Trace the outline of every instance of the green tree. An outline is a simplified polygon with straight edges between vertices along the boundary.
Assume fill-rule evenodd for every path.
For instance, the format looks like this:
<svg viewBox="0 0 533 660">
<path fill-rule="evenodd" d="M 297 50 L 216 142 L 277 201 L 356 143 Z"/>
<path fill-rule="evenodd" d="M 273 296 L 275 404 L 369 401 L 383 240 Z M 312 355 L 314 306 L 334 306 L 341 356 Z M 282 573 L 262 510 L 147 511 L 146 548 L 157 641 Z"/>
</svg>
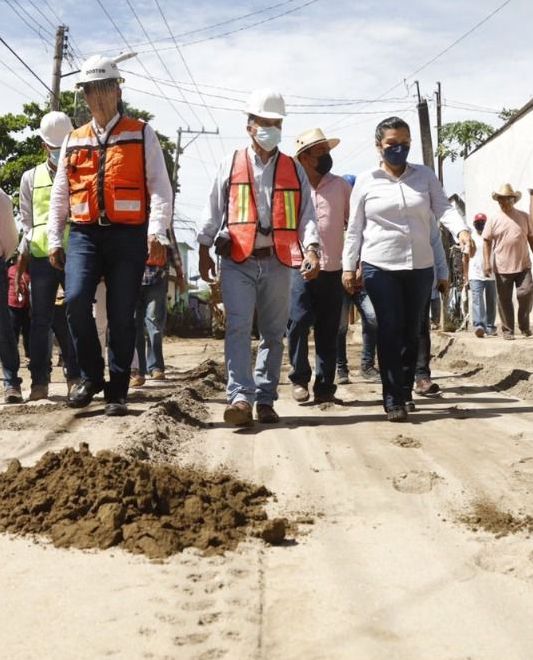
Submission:
<svg viewBox="0 0 533 660">
<path fill-rule="evenodd" d="M 511 120 L 519 111 L 519 109 L 515 108 L 506 108 L 504 107 L 498 115 L 498 116 L 502 121 L 507 122 Z"/>
<path fill-rule="evenodd" d="M 495 130 L 492 126 L 475 120 L 468 120 L 464 121 L 447 123 L 441 127 L 439 135 L 439 143 L 436 153 L 444 159 L 449 158 L 452 162 L 459 158 L 466 158 L 471 151 L 493 134 Z"/>
<path fill-rule="evenodd" d="M 42 116 L 51 110 L 49 105 L 40 105 L 35 102 L 24 104 L 20 114 L 8 114 L 0 116 L 0 186 L 17 204 L 20 181 L 23 172 L 35 166 L 44 160 L 45 156 L 41 140 L 36 132 L 39 127 Z M 61 93 L 60 105 L 62 111 L 71 117 L 75 126 L 79 126 L 87 122 L 90 118 L 90 114 L 81 94 L 76 94 L 70 90 Z M 169 177 L 172 173 L 175 145 L 168 137 L 157 132 L 162 148 Z M 150 121 L 154 118 L 150 113 L 133 107 L 125 102 L 124 109 L 126 114 L 132 117 Z"/>
</svg>

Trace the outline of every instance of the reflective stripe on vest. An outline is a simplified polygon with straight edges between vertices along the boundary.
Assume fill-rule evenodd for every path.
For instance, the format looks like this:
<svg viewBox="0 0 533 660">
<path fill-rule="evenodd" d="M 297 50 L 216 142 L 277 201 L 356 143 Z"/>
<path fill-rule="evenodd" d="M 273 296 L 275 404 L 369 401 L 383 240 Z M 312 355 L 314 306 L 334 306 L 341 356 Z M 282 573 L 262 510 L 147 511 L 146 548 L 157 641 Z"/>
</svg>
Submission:
<svg viewBox="0 0 533 660">
<path fill-rule="evenodd" d="M 70 216 L 72 221 L 78 223 L 113 223 L 139 225 L 146 223 L 149 214 L 145 167 L 144 138 L 145 121 L 121 117 L 110 131 L 105 141 L 101 142 L 89 123 L 71 132 L 67 140 L 65 162 L 70 194 Z"/>
<path fill-rule="evenodd" d="M 53 182 L 46 163 L 42 163 L 34 169 L 32 197 L 32 227 L 30 243 L 30 252 L 33 257 L 48 257 L 48 237 L 47 226 L 48 222 L 51 190 Z M 65 228 L 63 245 L 66 246 L 68 240 L 69 226 Z"/>
<path fill-rule="evenodd" d="M 302 257 L 298 233 L 301 192 L 301 185 L 293 159 L 279 152 L 274 168 L 271 211 L 272 215 L 273 240 L 275 253 L 280 262 L 287 266 L 297 268 L 301 265 Z M 235 152 L 231 168 L 228 186 L 227 211 L 227 226 L 232 241 L 231 259 L 240 264 L 252 255 L 254 247 L 258 224 L 258 215 L 254 192 L 251 168 L 246 149 Z"/>
</svg>

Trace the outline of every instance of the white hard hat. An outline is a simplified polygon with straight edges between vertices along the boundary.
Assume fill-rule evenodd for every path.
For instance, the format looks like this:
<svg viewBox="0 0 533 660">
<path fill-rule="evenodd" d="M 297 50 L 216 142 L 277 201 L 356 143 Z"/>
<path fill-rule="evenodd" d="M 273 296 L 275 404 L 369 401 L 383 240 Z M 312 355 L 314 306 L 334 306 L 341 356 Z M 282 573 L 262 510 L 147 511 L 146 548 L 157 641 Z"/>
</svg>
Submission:
<svg viewBox="0 0 533 660">
<path fill-rule="evenodd" d="M 79 80 L 75 86 L 80 87 L 87 83 L 112 79 L 114 79 L 118 82 L 123 82 L 120 72 L 114 59 L 100 55 L 93 55 L 84 62 L 81 68 Z"/>
<path fill-rule="evenodd" d="M 259 117 L 271 119 L 281 119 L 286 116 L 285 103 L 281 93 L 269 89 L 259 89 L 252 92 L 249 98 L 245 111 L 246 114 L 253 115 Z"/>
<path fill-rule="evenodd" d="M 39 135 L 45 143 L 51 147 L 56 148 L 61 147 L 65 137 L 74 129 L 70 119 L 65 113 L 58 111 L 51 111 L 43 116 L 40 123 Z"/>
</svg>

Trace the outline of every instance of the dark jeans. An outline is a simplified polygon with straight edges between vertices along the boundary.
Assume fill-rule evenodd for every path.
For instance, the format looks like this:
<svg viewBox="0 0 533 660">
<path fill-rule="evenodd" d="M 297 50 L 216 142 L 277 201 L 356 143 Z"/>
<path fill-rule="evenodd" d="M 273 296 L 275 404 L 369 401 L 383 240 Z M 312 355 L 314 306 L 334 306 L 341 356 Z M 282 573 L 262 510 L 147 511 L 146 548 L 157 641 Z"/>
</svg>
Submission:
<svg viewBox="0 0 533 660">
<path fill-rule="evenodd" d="M 21 382 L 18 373 L 20 362 L 17 344 L 11 323 L 8 304 L 8 285 L 6 265 L 4 257 L 0 257 L 0 360 L 2 364 L 4 381 L 5 387 L 19 386 Z"/>
<path fill-rule="evenodd" d="M 374 310 L 369 297 L 364 289 L 351 295 L 344 291 L 343 296 L 343 302 L 337 338 L 337 372 L 341 374 L 348 374 L 348 364 L 346 346 L 346 339 L 349 322 L 349 311 L 352 301 L 359 312 L 361 319 L 362 332 L 361 369 L 365 370 L 375 366 L 375 359 L 377 336 L 377 322 Z"/>
<path fill-rule="evenodd" d="M 317 279 L 305 281 L 299 272 L 295 270 L 291 272 L 291 293 L 288 332 L 288 343 L 289 357 L 292 368 L 289 377 L 292 383 L 307 386 L 311 378 L 312 372 L 308 357 L 308 338 L 310 327 L 314 325 L 315 352 L 316 354 L 314 391 L 315 395 L 331 395 L 337 390 L 334 384 L 335 373 L 337 336 L 341 311 L 343 290 L 341 279 L 341 271 L 321 271 Z"/>
<path fill-rule="evenodd" d="M 70 379 L 79 377 L 79 367 L 76 374 L 72 376 L 72 372 L 68 370 L 68 364 L 67 357 L 70 353 L 71 349 L 74 354 L 74 361 L 77 366 L 74 349 L 66 317 L 66 307 L 64 303 L 60 305 L 54 305 L 52 328 L 53 333 L 58 343 L 60 352 L 63 359 L 63 369 L 67 378 Z"/>
<path fill-rule="evenodd" d="M 51 266 L 47 257 L 37 258 L 32 256 L 29 262 L 31 302 L 30 351 L 30 370 L 33 385 L 47 385 L 50 379 L 51 345 L 50 336 L 54 319 L 55 301 L 59 285 L 65 286 L 65 273 L 56 269 Z M 80 376 L 80 372 L 72 340 L 69 336 L 68 349 L 63 355 L 68 379 L 74 379 Z"/>
<path fill-rule="evenodd" d="M 430 297 L 433 280 L 433 268 L 389 271 L 381 269 L 367 263 L 363 263 L 363 273 L 365 288 L 369 295 L 376 313 L 378 328 L 378 337 L 377 348 L 381 378 L 383 387 L 383 396 L 385 411 L 394 406 L 400 406 L 412 399 L 412 394 L 418 350 L 419 337 L 423 319 Z"/>
<path fill-rule="evenodd" d="M 17 347 L 22 334 L 23 345 L 26 359 L 30 356 L 30 308 L 9 307 L 9 313 Z"/>
<path fill-rule="evenodd" d="M 530 323 L 529 316 L 531 311 L 533 300 L 533 283 L 530 269 L 518 273 L 508 274 L 503 274 L 495 273 L 496 288 L 498 297 L 498 308 L 502 324 L 502 330 L 505 335 L 514 334 L 515 326 L 515 320 L 513 298 L 513 290 L 515 286 L 518 305 L 518 324 L 520 331 L 525 332 L 530 331 Z"/>
<path fill-rule="evenodd" d="M 430 364 L 431 354 L 430 314 L 431 299 L 428 299 L 424 312 L 420 333 L 418 351 L 415 372 L 415 380 L 418 380 L 422 378 L 431 378 Z"/>
<path fill-rule="evenodd" d="M 91 381 L 97 386 L 104 386 L 104 361 L 92 309 L 96 288 L 103 275 L 106 286 L 106 304 L 108 327 L 109 384 L 106 388 L 106 400 L 126 397 L 129 383 L 130 371 L 135 345 L 135 309 L 142 280 L 147 253 L 147 225 L 131 226 L 117 224 L 103 227 L 97 224 L 85 226 L 72 225 L 68 246 L 66 264 L 66 288 L 67 318 L 74 343 L 82 377 Z"/>
<path fill-rule="evenodd" d="M 136 309 L 136 346 L 139 363 L 139 373 L 143 376 L 155 370 L 165 371 L 163 353 L 163 341 L 166 317 L 167 276 L 162 276 L 153 284 L 141 286 L 140 293 Z"/>
</svg>

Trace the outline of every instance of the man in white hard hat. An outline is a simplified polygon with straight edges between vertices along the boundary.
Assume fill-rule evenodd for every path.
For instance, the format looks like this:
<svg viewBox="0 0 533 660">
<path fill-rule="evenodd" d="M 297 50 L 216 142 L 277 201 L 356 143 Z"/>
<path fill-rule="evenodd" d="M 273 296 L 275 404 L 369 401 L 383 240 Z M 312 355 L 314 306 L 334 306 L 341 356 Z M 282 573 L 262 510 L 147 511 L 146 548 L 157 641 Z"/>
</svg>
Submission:
<svg viewBox="0 0 533 660">
<path fill-rule="evenodd" d="M 19 256 L 15 281 L 16 291 L 21 277 L 29 266 L 31 285 L 30 362 L 31 383 L 30 400 L 47 399 L 50 376 L 51 350 L 50 335 L 53 321 L 56 295 L 60 285 L 64 288 L 65 281 L 64 272 L 53 268 L 48 259 L 48 239 L 47 228 L 50 206 L 50 197 L 59 159 L 60 149 L 65 138 L 73 129 L 72 122 L 64 112 L 53 111 L 44 115 L 41 121 L 39 133 L 47 156 L 45 161 L 22 175 L 20 187 L 20 208 L 23 236 L 19 248 Z M 80 374 L 71 337 L 63 357 L 67 380 L 67 395 L 79 379 Z M 68 239 L 68 231 L 63 238 L 65 246 Z"/>
<path fill-rule="evenodd" d="M 341 177 L 331 173 L 333 162 L 330 152 L 341 141 L 337 138 L 327 138 L 320 128 L 314 128 L 299 135 L 296 139 L 296 157 L 303 167 L 311 185 L 311 194 L 316 213 L 321 249 L 321 266 L 319 276 L 313 280 L 306 280 L 297 270 L 292 273 L 288 336 L 288 349 L 291 366 L 290 376 L 293 398 L 299 402 L 307 401 L 310 397 L 308 387 L 312 374 L 308 356 L 308 342 L 309 330 L 313 325 L 315 344 L 315 380 L 313 386 L 314 399 L 317 404 L 333 401 L 336 388 L 334 383 L 336 366 L 337 336 L 343 299 L 342 272 L 342 257 L 344 229 L 349 217 L 349 205 L 351 186 Z"/>
<path fill-rule="evenodd" d="M 198 238 L 200 246 L 199 267 L 201 277 L 208 282 L 215 273 L 215 265 L 208 248 L 214 243 L 221 258 L 222 295 L 226 314 L 225 357 L 228 376 L 227 391 L 228 404 L 223 419 L 232 425 L 245 426 L 253 423 L 253 404 L 260 423 L 276 423 L 279 418 L 273 407 L 276 399 L 283 351 L 283 338 L 287 325 L 291 268 L 300 270 L 306 280 L 316 277 L 319 271 L 319 242 L 309 184 L 304 171 L 298 163 L 278 150 L 283 119 L 286 115 L 284 100 L 279 93 L 265 88 L 252 92 L 245 111 L 248 116 L 247 131 L 251 143 L 248 148 L 236 151 L 220 167 L 205 211 Z M 254 374 L 252 374 L 251 333 L 255 309 L 260 337 Z"/>
<path fill-rule="evenodd" d="M 166 232 L 171 223 L 172 191 L 161 148 L 154 131 L 146 122 L 121 115 L 120 73 L 113 59 L 96 55 L 84 62 L 78 82 L 92 115 L 91 122 L 71 132 L 63 144 L 52 192 L 49 228 L 49 255 L 52 265 L 60 270 L 65 266 L 67 316 L 81 372 L 81 381 L 71 394 L 68 406 L 86 407 L 95 395 L 103 389 L 106 402 L 105 413 L 110 416 L 127 414 L 126 400 L 135 340 L 134 314 L 146 260 L 164 261 L 166 254 Z M 104 362 L 92 310 L 96 288 L 102 276 L 105 282 L 108 326 L 109 382 L 104 382 Z M 65 221 L 68 216 L 71 229 L 66 257 L 62 244 Z"/>
<path fill-rule="evenodd" d="M 20 365 L 18 349 L 9 313 L 8 300 L 8 283 L 6 261 L 14 254 L 18 240 L 18 234 L 14 219 L 11 198 L 0 188 L 0 361 L 2 366 L 4 382 L 4 403 L 19 403 L 23 402 L 20 386 L 21 380 L 18 374 Z"/>
</svg>

